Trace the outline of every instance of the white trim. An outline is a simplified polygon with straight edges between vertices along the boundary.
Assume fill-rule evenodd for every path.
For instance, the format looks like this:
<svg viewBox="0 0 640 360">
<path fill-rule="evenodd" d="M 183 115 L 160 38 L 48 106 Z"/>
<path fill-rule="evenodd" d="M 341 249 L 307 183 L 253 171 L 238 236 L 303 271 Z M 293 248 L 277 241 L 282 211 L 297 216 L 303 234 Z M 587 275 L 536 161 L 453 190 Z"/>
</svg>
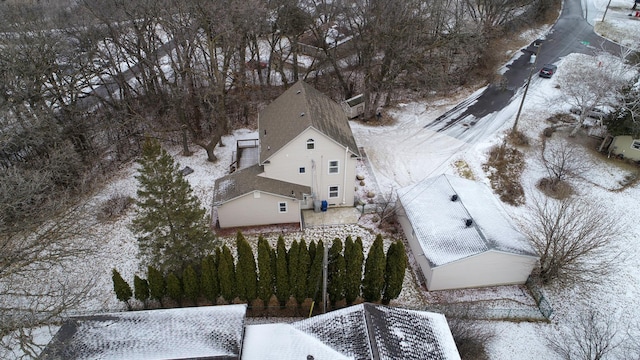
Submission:
<svg viewBox="0 0 640 360">
<path fill-rule="evenodd" d="M 329 185 L 328 190 L 328 198 L 332 199 L 339 198 L 340 190 L 340 186 L 338 185 Z M 332 188 L 336 188 L 335 191 L 336 196 L 331 196 L 332 192 Z"/>
<path fill-rule="evenodd" d="M 328 174 L 331 175 L 336 175 L 340 173 L 340 167 L 339 160 L 329 160 L 328 163 Z M 332 163 L 335 163 L 335 165 L 332 165 Z M 335 169 L 335 173 L 334 171 L 331 171 Z"/>
</svg>

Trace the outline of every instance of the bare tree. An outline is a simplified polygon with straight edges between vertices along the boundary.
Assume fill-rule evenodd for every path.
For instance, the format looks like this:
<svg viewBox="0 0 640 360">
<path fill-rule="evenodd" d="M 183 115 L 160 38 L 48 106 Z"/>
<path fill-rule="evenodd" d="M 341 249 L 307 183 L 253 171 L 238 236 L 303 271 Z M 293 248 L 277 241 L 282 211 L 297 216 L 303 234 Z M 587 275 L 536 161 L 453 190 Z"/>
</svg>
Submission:
<svg viewBox="0 0 640 360">
<path fill-rule="evenodd" d="M 584 157 L 584 150 L 562 139 L 552 141 L 545 141 L 541 153 L 540 159 L 552 183 L 555 183 L 579 176 L 585 172 L 590 168 L 588 160 Z"/>
<path fill-rule="evenodd" d="M 570 326 L 564 326 L 559 334 L 547 337 L 547 346 L 564 360 L 594 360 L 617 359 L 623 358 L 630 359 L 637 358 L 638 354 L 633 355 L 633 350 L 629 353 L 625 345 L 633 341 L 625 331 L 619 328 L 620 319 L 614 319 L 611 314 L 604 314 L 600 313 L 594 309 L 590 309 L 585 313 L 579 314 L 575 320 L 570 323 Z"/>
<path fill-rule="evenodd" d="M 45 214 L 35 211 L 24 214 L 25 220 L 8 223 L 0 221 L 0 358 L 36 357 L 43 347 L 32 334 L 37 329 L 57 324 L 86 298 L 93 284 L 89 277 L 82 277 L 77 266 L 91 254 L 97 242 L 90 228 L 92 221 L 89 217 L 89 210 L 84 206 L 71 206 L 59 201 L 46 208 L 55 206 L 65 210 Z M 3 203 L 1 218 L 6 212 L 6 207 L 16 203 Z M 3 185 L 3 191 L 7 190 Z"/>
<path fill-rule="evenodd" d="M 622 59 L 603 52 L 595 56 L 577 55 L 583 57 L 580 66 L 573 66 L 558 73 L 558 82 L 569 103 L 578 109 L 579 118 L 570 136 L 574 136 L 583 124 L 590 110 L 599 106 L 614 105 L 621 92 L 633 75 L 632 68 L 626 65 Z"/>
<path fill-rule="evenodd" d="M 530 240 L 540 258 L 535 273 L 544 284 L 555 282 L 570 285 L 574 285 L 597 282 L 616 269 L 623 260 L 621 252 L 616 245 L 617 240 L 623 233 L 620 225 L 614 215 L 607 212 L 597 204 L 571 197 L 558 200 L 533 196 L 529 210 L 529 215 L 523 221 L 523 230 Z"/>
</svg>

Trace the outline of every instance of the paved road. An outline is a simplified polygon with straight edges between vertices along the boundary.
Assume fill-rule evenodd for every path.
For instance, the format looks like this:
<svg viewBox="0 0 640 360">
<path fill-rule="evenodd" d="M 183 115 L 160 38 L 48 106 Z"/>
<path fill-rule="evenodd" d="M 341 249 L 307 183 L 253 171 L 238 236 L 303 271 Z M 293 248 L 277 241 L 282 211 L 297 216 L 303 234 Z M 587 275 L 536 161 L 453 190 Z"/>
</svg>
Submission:
<svg viewBox="0 0 640 360">
<path fill-rule="evenodd" d="M 473 134 L 477 124 L 483 122 L 482 126 L 477 126 L 484 131 L 488 128 L 496 128 L 503 124 L 486 124 L 490 122 L 504 121 L 510 117 L 489 116 L 501 110 L 511 102 L 525 83 L 531 70 L 538 72 L 544 64 L 556 62 L 562 57 L 572 53 L 580 53 L 591 54 L 595 51 L 602 50 L 618 55 L 622 52 L 619 46 L 595 34 L 592 27 L 584 18 L 581 4 L 581 0 L 565 0 L 561 15 L 544 40 L 540 47 L 535 46 L 537 41 L 522 50 L 524 54 L 510 64 L 503 76 L 506 80 L 506 86 L 498 84 L 492 84 L 479 91 L 439 117 L 424 128 L 446 134 L 468 142 L 474 142 L 482 140 Z M 530 65 L 530 56 L 535 53 L 539 54 L 534 65 Z M 534 80 L 538 76 L 534 72 Z"/>
</svg>

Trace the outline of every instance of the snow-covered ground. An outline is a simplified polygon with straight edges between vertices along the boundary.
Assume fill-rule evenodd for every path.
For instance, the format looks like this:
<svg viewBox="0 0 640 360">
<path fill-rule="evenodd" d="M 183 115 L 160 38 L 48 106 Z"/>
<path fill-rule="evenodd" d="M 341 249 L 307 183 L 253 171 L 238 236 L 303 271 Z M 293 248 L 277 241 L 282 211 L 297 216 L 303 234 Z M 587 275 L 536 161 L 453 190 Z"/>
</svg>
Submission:
<svg viewBox="0 0 640 360">
<path fill-rule="evenodd" d="M 623 267 L 601 284 L 579 289 L 546 289 L 555 313 L 552 324 L 537 323 L 483 322 L 483 326 L 496 332 L 496 337 L 487 345 L 492 359 L 552 359 L 557 357 L 545 346 L 545 334 L 556 334 L 563 326 L 571 326 L 574 316 L 593 308 L 611 316 L 621 329 L 639 332 L 640 306 L 640 242 L 640 226 L 637 220 L 637 205 L 640 200 L 640 189 L 636 186 L 618 191 L 620 181 L 629 173 L 638 169 L 620 166 L 615 162 L 586 149 L 584 154 L 593 164 L 582 180 L 576 180 L 573 185 L 578 195 L 611 211 L 625 224 L 626 235 L 618 239 L 618 245 L 626 252 Z M 472 130 L 482 134 L 483 140 L 470 143 L 428 130 L 423 127 L 473 92 L 469 91 L 454 97 L 434 101 L 399 104 L 386 112 L 394 119 L 392 125 L 380 126 L 351 123 L 358 145 L 365 149 L 374 174 L 367 174 L 367 184 L 377 180 L 377 187 L 384 193 L 414 184 L 425 178 L 445 173 L 457 174 L 456 162 L 462 160 L 468 165 L 476 180 L 488 183 L 487 176 L 482 169 L 490 147 L 501 142 L 504 132 L 512 126 L 519 98 L 495 116 L 503 126 L 484 129 L 481 119 Z M 96 284 L 90 298 L 78 312 L 100 312 L 124 310 L 124 305 L 118 302 L 112 290 L 111 269 L 115 268 L 131 283 L 134 275 L 147 275 L 140 267 L 135 236 L 129 229 L 132 211 L 117 221 L 102 224 L 108 234 L 96 246 L 98 255 L 78 265 L 86 268 L 85 276 L 94 276 Z M 558 111 L 568 111 L 555 77 L 550 79 L 533 78 L 518 127 L 531 139 L 531 146 L 525 150 L 527 165 L 522 177 L 527 197 L 536 192 L 535 183 L 545 174 L 542 165 L 536 160 L 540 147 L 540 133 L 548 125 L 544 120 Z M 210 211 L 214 180 L 227 173 L 237 139 L 250 138 L 254 130 L 242 129 L 222 138 L 225 146 L 216 148 L 217 163 L 207 162 L 204 150 L 193 146 L 194 156 L 182 157 L 178 148 L 169 149 L 181 167 L 188 166 L 196 171 L 186 177 L 204 206 Z M 287 234 L 287 242 L 302 238 L 306 241 L 361 236 L 367 249 L 376 235 L 375 227 L 370 218 L 364 217 L 360 224 L 345 227 L 317 228 Z M 606 23 L 596 26 L 613 34 L 615 29 L 627 29 L 615 32 L 616 36 L 631 36 L 636 42 L 616 38 L 620 43 L 637 45 L 640 38 L 640 20 L 628 17 L 630 1 L 612 0 Z M 91 200 L 96 206 L 115 195 L 136 196 L 136 164 L 130 164 L 113 177 Z M 413 272 L 407 272 L 404 290 L 396 303 L 415 309 L 425 304 L 427 298 L 415 280 Z M 585 57 L 571 55 L 558 62 L 558 73 L 578 65 Z M 525 207 L 506 206 L 516 222 L 526 215 Z M 275 227 L 267 239 L 274 245 L 279 232 Z M 605 2 L 593 0 L 597 8 L 604 10 Z M 532 40 L 543 34 L 531 33 Z M 473 293 L 466 292 L 465 296 L 473 298 Z M 366 172 L 365 167 L 359 167 L 359 172 Z M 259 234 L 246 234 L 249 239 Z M 502 296 L 507 296 L 511 290 L 506 290 Z M 386 243 L 393 239 L 387 234 Z M 556 133 L 555 139 L 564 135 Z"/>
</svg>

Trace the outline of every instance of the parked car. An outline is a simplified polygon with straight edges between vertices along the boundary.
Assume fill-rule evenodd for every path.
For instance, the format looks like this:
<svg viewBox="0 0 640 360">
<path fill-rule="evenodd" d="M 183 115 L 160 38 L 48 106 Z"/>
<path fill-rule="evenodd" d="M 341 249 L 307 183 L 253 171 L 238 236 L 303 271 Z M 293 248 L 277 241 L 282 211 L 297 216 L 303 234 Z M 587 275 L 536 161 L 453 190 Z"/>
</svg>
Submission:
<svg viewBox="0 0 640 360">
<path fill-rule="evenodd" d="M 586 110 L 586 116 L 590 118 L 601 120 L 609 114 L 600 108 L 594 107 Z M 570 108 L 570 112 L 577 115 L 581 115 L 582 111 L 580 108 L 574 106 L 574 107 Z"/>
<path fill-rule="evenodd" d="M 557 70 L 557 66 L 550 64 L 544 64 L 542 68 L 539 73 L 539 76 L 545 78 L 551 78 L 556 71 Z"/>
</svg>

